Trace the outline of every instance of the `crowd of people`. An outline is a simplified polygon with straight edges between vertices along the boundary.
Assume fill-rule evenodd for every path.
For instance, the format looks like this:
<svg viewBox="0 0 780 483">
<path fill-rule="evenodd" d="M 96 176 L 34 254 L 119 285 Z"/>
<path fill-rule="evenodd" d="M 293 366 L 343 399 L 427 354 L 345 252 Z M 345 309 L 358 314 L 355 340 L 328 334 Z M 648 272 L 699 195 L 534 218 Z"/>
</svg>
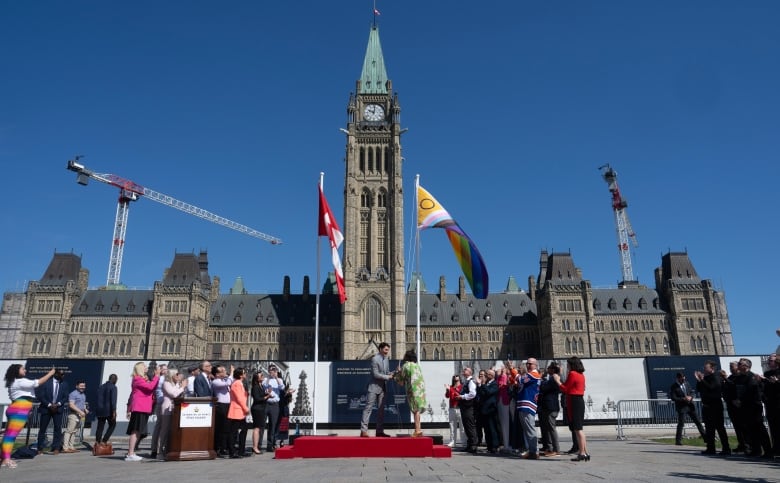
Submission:
<svg viewBox="0 0 780 483">
<path fill-rule="evenodd" d="M 543 457 L 561 457 L 556 420 L 561 410 L 572 434 L 573 447 L 564 453 L 574 455 L 573 461 L 590 461 L 583 425 L 585 408 L 583 397 L 585 388 L 584 367 L 580 358 L 574 357 L 567 360 L 568 373 L 565 379 L 561 379 L 561 369 L 557 362 L 551 362 L 542 375 L 536 358 L 529 358 L 517 369 L 511 361 L 487 370 L 480 370 L 474 378 L 471 367 L 464 367 L 460 376 L 454 375 L 450 384 L 445 384 L 445 398 L 449 400 L 449 412 L 450 434 L 448 445 L 452 447 L 462 443 L 466 452 L 478 453 L 478 447 L 484 444 L 488 453 L 514 455 L 526 459 L 537 460 Z M 541 435 L 537 431 L 537 417 Z"/>
<path fill-rule="evenodd" d="M 462 443 L 466 452 L 475 453 L 483 443 L 489 453 L 502 453 L 532 460 L 561 456 L 556 418 L 561 414 L 572 435 L 573 446 L 565 454 L 573 455 L 572 461 L 590 461 L 583 425 L 585 410 L 585 369 L 579 357 L 568 358 L 565 378 L 557 362 L 552 361 L 542 373 L 535 358 L 529 358 L 517 368 L 510 362 L 474 374 L 468 365 L 445 386 L 445 396 L 449 401 L 449 447 Z M 294 390 L 286 386 L 276 365 L 269 365 L 267 373 L 256 371 L 250 378 L 244 368 L 202 362 L 183 373 L 162 363 L 151 369 L 142 361 L 134 365 L 127 408 L 129 444 L 125 461 L 143 461 L 136 451 L 146 435 L 150 416 L 156 416 L 149 457 L 164 458 L 168 450 L 174 400 L 183 396 L 214 398 L 214 448 L 220 458 L 240 458 L 262 453 L 263 432 L 267 439 L 266 451 L 272 451 L 280 445 L 280 422 L 287 417 Z M 696 385 L 688 383 L 683 372 L 678 373 L 669 393 L 678 413 L 676 444 L 681 445 L 686 418 L 692 420 L 706 444 L 705 454 L 729 455 L 740 452 L 752 457 L 780 458 L 780 365 L 777 354 L 770 354 L 764 374 L 753 373 L 751 359 L 743 358 L 730 364 L 729 371 L 719 370 L 715 361 L 707 361 L 701 371 L 695 371 Z M 48 425 L 53 425 L 52 440 L 48 447 L 50 454 L 74 453 L 76 437 L 90 411 L 85 396 L 86 382 L 78 379 L 71 390 L 61 370 L 53 368 L 39 379 L 28 379 L 24 364 L 12 364 L 5 374 L 5 384 L 12 402 L 6 411 L 7 423 L 0 448 L 1 467 L 17 467 L 11 456 L 16 437 L 25 426 L 34 401 L 38 401 L 39 425 L 37 454 L 45 452 Z M 399 368 L 389 370 L 390 344 L 382 342 L 371 362 L 372 368 L 359 436 L 367 438 L 370 415 L 377 408 L 376 437 L 384 437 L 384 400 L 389 380 L 404 387 L 414 422 L 414 437 L 423 436 L 419 415 L 426 409 L 425 385 L 415 351 L 407 351 Z M 112 374 L 97 391 L 95 445 L 108 444 L 117 423 L 117 374 Z M 732 422 L 738 445 L 732 449 L 724 423 L 724 408 Z M 698 416 L 694 400 L 694 389 L 701 397 L 702 421 Z M 249 428 L 253 430 L 251 452 L 245 449 Z M 720 454 L 715 450 L 718 439 L 721 447 Z M 64 434 L 62 416 L 67 416 Z"/>
<path fill-rule="evenodd" d="M 693 421 L 707 445 L 702 454 L 727 456 L 736 453 L 743 453 L 747 456 L 770 459 L 780 457 L 780 367 L 777 354 L 770 354 L 767 360 L 767 369 L 761 374 L 752 371 L 752 360 L 745 358 L 730 362 L 728 374 L 724 369 L 719 371 L 715 361 L 707 361 L 702 370 L 695 372 L 696 383 L 695 388 L 701 399 L 703 425 L 699 420 L 693 401 L 691 385 L 687 383 L 684 374 L 678 372 L 675 383 L 670 387 L 670 397 L 675 401 L 678 417 L 676 444 L 682 445 L 682 433 L 686 417 Z M 724 423 L 724 406 L 732 424 L 738 445 L 732 449 Z M 721 452 L 716 451 L 716 435 L 721 444 Z M 764 421 L 765 417 L 768 424 L 768 431 Z"/>
<path fill-rule="evenodd" d="M 142 440 L 148 436 L 147 428 L 151 417 L 156 417 L 150 445 L 150 458 L 165 458 L 169 447 L 174 400 L 183 396 L 214 398 L 215 432 L 214 447 L 218 458 L 240 458 L 262 453 L 263 434 L 267 439 L 266 451 L 272 451 L 281 445 L 282 422 L 287 420 L 294 390 L 286 386 L 276 365 L 270 365 L 266 373 L 258 371 L 249 378 L 245 369 L 202 361 L 197 367 L 189 368 L 186 375 L 164 363 L 151 368 L 141 361 L 134 365 L 130 383 L 131 391 L 127 404 L 129 442 L 125 461 L 141 461 L 145 458 L 136 453 Z M 41 378 L 29 379 L 24 364 L 12 364 L 6 371 L 5 384 L 12 402 L 6 411 L 7 421 L 0 452 L 1 467 L 14 468 L 17 464 L 11 457 L 16 438 L 27 423 L 34 402 L 38 402 L 39 425 L 37 447 L 37 454 L 77 453 L 77 438 L 90 411 L 85 395 L 86 385 L 85 380 L 77 380 L 71 389 L 61 369 L 53 369 Z M 117 374 L 111 374 L 106 382 L 98 388 L 94 415 L 97 420 L 94 446 L 109 445 L 117 420 Z M 252 432 L 251 452 L 247 450 L 247 438 L 250 428 Z M 51 424 L 52 442 L 47 442 L 47 433 Z"/>
</svg>

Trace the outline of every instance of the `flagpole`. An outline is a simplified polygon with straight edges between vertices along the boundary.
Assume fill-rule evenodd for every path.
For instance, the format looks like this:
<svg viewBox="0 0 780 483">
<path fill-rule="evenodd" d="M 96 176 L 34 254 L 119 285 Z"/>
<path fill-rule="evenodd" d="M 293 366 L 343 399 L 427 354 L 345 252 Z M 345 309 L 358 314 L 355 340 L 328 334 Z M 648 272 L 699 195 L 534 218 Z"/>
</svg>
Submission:
<svg viewBox="0 0 780 483">
<path fill-rule="evenodd" d="M 317 389 L 317 378 L 319 355 L 319 339 L 320 295 L 322 290 L 322 286 L 320 278 L 321 269 L 320 242 L 320 237 L 318 233 L 317 240 L 317 270 L 316 283 L 317 285 L 315 307 L 315 338 L 313 380 L 312 403 L 312 415 L 313 419 L 312 434 L 317 436 L 317 405 L 316 401 Z M 324 181 L 324 172 L 320 173 L 319 187 L 322 192 Z M 321 216 L 318 212 L 318 217 Z"/>
<path fill-rule="evenodd" d="M 416 332 L 417 343 L 416 350 L 418 362 L 422 362 L 421 347 L 420 311 L 420 237 L 419 223 L 416 215 L 415 218 L 416 233 L 415 240 L 415 250 L 418 255 L 415 257 L 416 269 Z M 419 212 L 419 205 L 418 192 L 420 175 L 418 173 L 415 178 L 415 207 L 416 205 L 415 215 Z"/>
</svg>

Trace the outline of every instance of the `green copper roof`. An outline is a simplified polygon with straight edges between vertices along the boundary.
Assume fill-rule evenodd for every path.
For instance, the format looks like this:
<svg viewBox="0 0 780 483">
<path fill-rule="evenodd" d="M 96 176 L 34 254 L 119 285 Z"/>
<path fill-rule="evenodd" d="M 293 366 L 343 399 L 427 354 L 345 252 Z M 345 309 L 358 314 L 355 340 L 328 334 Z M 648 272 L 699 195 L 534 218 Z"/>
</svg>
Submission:
<svg viewBox="0 0 780 483">
<path fill-rule="evenodd" d="M 360 94 L 387 94 L 387 90 L 386 83 L 388 79 L 385 67 L 377 26 L 372 26 L 367 47 L 362 71 L 360 79 L 361 83 Z"/>
<path fill-rule="evenodd" d="M 230 294 L 246 294 L 247 292 L 244 287 L 242 277 L 238 276 L 233 286 L 230 290 Z"/>
<path fill-rule="evenodd" d="M 518 285 L 514 277 L 515 276 L 510 276 L 505 291 L 507 293 L 515 293 L 520 292 L 519 286 Z"/>
</svg>

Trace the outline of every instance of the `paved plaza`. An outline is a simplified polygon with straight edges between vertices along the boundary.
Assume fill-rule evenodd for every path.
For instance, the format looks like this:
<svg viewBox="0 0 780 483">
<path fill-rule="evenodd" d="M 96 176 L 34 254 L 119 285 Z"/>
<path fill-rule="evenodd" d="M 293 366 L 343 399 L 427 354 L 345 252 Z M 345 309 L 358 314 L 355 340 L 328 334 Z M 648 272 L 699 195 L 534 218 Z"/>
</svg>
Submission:
<svg viewBox="0 0 780 483">
<path fill-rule="evenodd" d="M 513 457 L 454 452 L 452 458 L 422 458 L 418 459 L 396 458 L 312 459 L 275 460 L 271 453 L 240 459 L 225 459 L 185 462 L 169 462 L 146 460 L 136 463 L 124 462 L 127 438 L 115 439 L 116 456 L 95 458 L 85 449 L 76 454 L 42 455 L 30 460 L 20 460 L 18 469 L 0 469 L 0 482 L 123 482 L 185 481 L 190 482 L 276 481 L 283 482 L 354 482 L 361 481 L 504 482 L 641 481 L 653 482 L 674 481 L 711 481 L 780 482 L 780 462 L 734 456 L 729 458 L 700 456 L 700 448 L 689 446 L 681 447 L 653 442 L 645 435 L 629 436 L 629 440 L 621 441 L 615 438 L 614 427 L 602 427 L 591 430 L 588 445 L 592 458 L 591 462 L 571 462 L 569 457 L 545 458 L 534 462 Z M 561 430 L 561 449 L 568 449 L 570 441 Z M 148 443 L 138 453 L 148 457 Z"/>
</svg>

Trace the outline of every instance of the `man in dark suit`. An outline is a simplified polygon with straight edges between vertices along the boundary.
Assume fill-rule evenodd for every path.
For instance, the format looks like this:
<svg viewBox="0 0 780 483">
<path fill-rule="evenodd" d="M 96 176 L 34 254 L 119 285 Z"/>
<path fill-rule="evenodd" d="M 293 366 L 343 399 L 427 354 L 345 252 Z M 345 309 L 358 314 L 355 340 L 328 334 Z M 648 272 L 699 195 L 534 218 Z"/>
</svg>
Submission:
<svg viewBox="0 0 780 483">
<path fill-rule="evenodd" d="M 56 455 L 61 452 L 63 440 L 62 433 L 62 424 L 64 411 L 67 406 L 69 390 L 67 383 L 63 379 L 65 374 L 61 369 L 57 369 L 53 377 L 47 381 L 44 385 L 40 386 L 36 392 L 37 397 L 40 403 L 39 407 L 40 421 L 38 437 L 38 454 L 42 454 L 45 443 L 47 429 L 50 422 L 53 422 L 53 437 L 51 447 L 52 452 Z"/>
<path fill-rule="evenodd" d="M 96 431 L 96 443 L 107 443 L 109 440 L 116 426 L 117 390 L 116 383 L 118 379 L 117 374 L 111 374 L 107 382 L 100 386 L 98 390 L 96 414 L 98 421 Z M 106 423 L 108 423 L 108 427 L 104 435 L 103 431 Z"/>
<path fill-rule="evenodd" d="M 376 433 L 376 437 L 387 437 L 383 430 L 384 414 L 384 400 L 386 392 L 386 382 L 392 379 L 394 374 L 389 371 L 389 360 L 390 344 L 383 342 L 378 345 L 379 352 L 371 359 L 372 377 L 368 385 L 366 403 L 362 416 L 360 437 L 368 437 L 368 427 L 369 421 L 375 402 L 377 406 Z"/>
<path fill-rule="evenodd" d="M 212 364 L 208 361 L 204 361 L 199 364 L 200 375 L 195 378 L 194 384 L 195 397 L 213 397 L 211 386 Z"/>
<path fill-rule="evenodd" d="M 495 371 L 491 369 L 486 371 L 486 380 L 477 388 L 478 397 L 480 402 L 479 406 L 479 410 L 482 416 L 485 437 L 485 441 L 488 452 L 493 453 L 497 453 L 499 444 L 498 421 L 498 407 L 497 403 L 498 393 L 498 385 L 495 380 Z"/>
<path fill-rule="evenodd" d="M 695 406 L 693 402 L 692 389 L 691 385 L 686 382 L 685 376 L 682 372 L 678 372 L 676 376 L 676 381 L 670 386 L 670 398 L 674 401 L 678 416 L 678 421 L 675 442 L 676 445 L 682 445 L 682 432 L 684 427 L 686 414 L 692 420 L 697 427 L 702 438 L 706 440 L 705 431 L 698 417 Z"/>
<path fill-rule="evenodd" d="M 731 454 L 728 438 L 724 423 L 722 396 L 722 377 L 716 370 L 716 365 L 715 361 L 707 360 L 704 365 L 703 372 L 696 371 L 695 376 L 697 380 L 696 388 L 700 395 L 702 403 L 702 416 L 706 430 L 706 440 L 707 449 L 701 453 L 712 455 L 716 454 L 715 445 L 715 438 L 716 432 L 720 439 L 722 450 L 721 454 L 725 456 Z"/>
</svg>

